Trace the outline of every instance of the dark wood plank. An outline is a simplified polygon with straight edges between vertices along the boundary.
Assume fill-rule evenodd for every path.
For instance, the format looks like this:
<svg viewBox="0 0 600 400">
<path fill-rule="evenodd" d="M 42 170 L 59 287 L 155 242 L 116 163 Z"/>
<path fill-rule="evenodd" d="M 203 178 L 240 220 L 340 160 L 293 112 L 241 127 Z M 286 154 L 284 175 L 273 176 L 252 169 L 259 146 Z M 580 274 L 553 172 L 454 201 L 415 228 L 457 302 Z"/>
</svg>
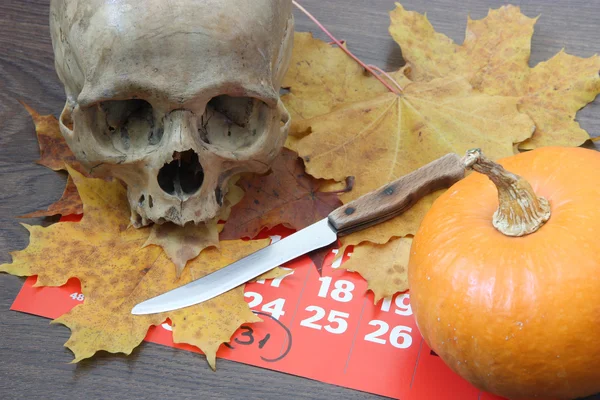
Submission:
<svg viewBox="0 0 600 400">
<path fill-rule="evenodd" d="M 211 372 L 200 355 L 145 343 L 130 357 L 102 354 L 77 365 L 67 364 L 73 357 L 62 346 L 68 337 L 68 330 L 60 326 L 49 326 L 46 319 L 7 311 L 22 283 L 23 279 L 3 274 L 0 278 L 0 389 L 3 399 L 24 398 L 70 398 L 74 396 L 107 399 L 199 398 L 208 399 L 277 399 L 281 398 L 308 399 L 377 399 L 377 396 L 219 359 L 217 372 Z M 38 155 L 33 124 L 18 100 L 24 101 L 40 112 L 58 115 L 64 102 L 63 89 L 55 74 L 48 25 L 49 0 L 2 0 L 0 6 L 0 164 L 0 262 L 10 262 L 9 252 L 26 246 L 29 237 L 14 216 L 45 207 L 60 197 L 66 177 L 33 164 Z M 388 35 L 388 11 L 394 8 L 393 0 L 300 0 L 304 5 L 366 62 L 390 69 L 402 65 L 401 51 Z M 533 41 L 532 65 L 547 59 L 564 47 L 570 53 L 581 56 L 590 56 L 600 51 L 598 40 L 600 13 L 600 0 L 574 0 L 558 2 L 539 0 L 521 0 L 513 3 L 520 4 L 524 13 L 530 16 L 540 15 Z M 427 13 L 435 28 L 461 43 L 468 13 L 473 18 L 482 18 L 489 8 L 505 4 L 497 0 L 434 0 L 428 1 L 408 0 L 401 2 L 409 9 Z M 600 102 L 596 101 L 577 115 L 582 127 L 595 136 L 600 135 Z M 317 37 L 325 38 L 307 18 L 297 12 L 297 31 L 315 31 Z M 35 220 L 31 223 L 50 223 L 50 220 Z"/>
</svg>

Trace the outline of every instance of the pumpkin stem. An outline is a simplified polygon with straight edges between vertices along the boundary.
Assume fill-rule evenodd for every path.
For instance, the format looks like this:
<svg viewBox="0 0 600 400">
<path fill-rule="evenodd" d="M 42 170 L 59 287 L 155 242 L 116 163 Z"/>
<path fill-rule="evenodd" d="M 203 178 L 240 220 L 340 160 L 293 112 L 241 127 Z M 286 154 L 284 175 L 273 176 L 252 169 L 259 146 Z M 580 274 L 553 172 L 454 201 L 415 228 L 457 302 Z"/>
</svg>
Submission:
<svg viewBox="0 0 600 400">
<path fill-rule="evenodd" d="M 535 232 L 550 218 L 551 212 L 549 202 L 543 197 L 537 196 L 528 182 L 521 177 L 506 170 L 500 165 L 486 158 L 479 149 L 468 150 L 463 160 L 467 167 L 486 175 L 496 186 L 498 193 L 499 207 L 493 215 L 493 226 L 507 236 L 523 236 Z"/>
</svg>

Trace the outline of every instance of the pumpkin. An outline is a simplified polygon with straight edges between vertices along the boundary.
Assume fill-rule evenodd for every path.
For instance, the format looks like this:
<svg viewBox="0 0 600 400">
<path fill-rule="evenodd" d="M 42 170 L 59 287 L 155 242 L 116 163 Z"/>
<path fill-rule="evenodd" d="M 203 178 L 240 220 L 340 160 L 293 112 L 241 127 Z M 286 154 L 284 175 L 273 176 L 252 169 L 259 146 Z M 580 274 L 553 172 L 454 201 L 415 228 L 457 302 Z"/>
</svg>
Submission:
<svg viewBox="0 0 600 400">
<path fill-rule="evenodd" d="M 413 240 L 408 268 L 411 303 L 417 325 L 425 341 L 451 369 L 480 389 L 510 399 L 572 399 L 600 392 L 600 198 L 600 153 L 583 148 L 546 147 L 502 159 L 495 163 L 488 160 L 478 151 L 471 151 L 473 172 L 450 188 L 437 199 L 423 220 Z"/>
</svg>

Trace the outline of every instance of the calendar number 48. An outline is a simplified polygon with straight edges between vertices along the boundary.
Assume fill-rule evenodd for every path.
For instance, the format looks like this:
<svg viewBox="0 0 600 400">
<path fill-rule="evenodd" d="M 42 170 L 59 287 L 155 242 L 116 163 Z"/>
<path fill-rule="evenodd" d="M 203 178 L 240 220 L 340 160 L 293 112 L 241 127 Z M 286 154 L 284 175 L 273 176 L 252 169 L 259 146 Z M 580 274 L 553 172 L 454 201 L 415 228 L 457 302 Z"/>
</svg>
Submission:
<svg viewBox="0 0 600 400">
<path fill-rule="evenodd" d="M 85 295 L 82 293 L 75 292 L 75 293 L 70 294 L 69 297 L 72 298 L 72 299 L 80 302 L 84 300 L 85 299 Z"/>
</svg>

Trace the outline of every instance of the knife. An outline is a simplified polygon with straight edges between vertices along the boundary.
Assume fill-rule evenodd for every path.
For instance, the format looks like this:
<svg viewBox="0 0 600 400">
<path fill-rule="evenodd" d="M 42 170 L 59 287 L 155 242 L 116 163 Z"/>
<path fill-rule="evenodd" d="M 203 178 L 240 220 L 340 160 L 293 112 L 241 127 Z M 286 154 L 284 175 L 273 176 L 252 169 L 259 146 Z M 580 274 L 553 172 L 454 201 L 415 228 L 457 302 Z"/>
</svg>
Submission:
<svg viewBox="0 0 600 400">
<path fill-rule="evenodd" d="M 420 198 L 437 190 L 449 187 L 464 177 L 468 162 L 469 152 L 463 159 L 454 153 L 450 153 L 359 198 L 332 211 L 327 217 L 233 263 L 194 281 L 137 304 L 132 310 L 132 314 L 139 315 L 170 311 L 194 305 L 206 301 L 245 283 L 258 276 L 280 265 L 319 248 L 332 244 L 340 237 L 381 223 L 401 214 L 414 205 Z"/>
</svg>

